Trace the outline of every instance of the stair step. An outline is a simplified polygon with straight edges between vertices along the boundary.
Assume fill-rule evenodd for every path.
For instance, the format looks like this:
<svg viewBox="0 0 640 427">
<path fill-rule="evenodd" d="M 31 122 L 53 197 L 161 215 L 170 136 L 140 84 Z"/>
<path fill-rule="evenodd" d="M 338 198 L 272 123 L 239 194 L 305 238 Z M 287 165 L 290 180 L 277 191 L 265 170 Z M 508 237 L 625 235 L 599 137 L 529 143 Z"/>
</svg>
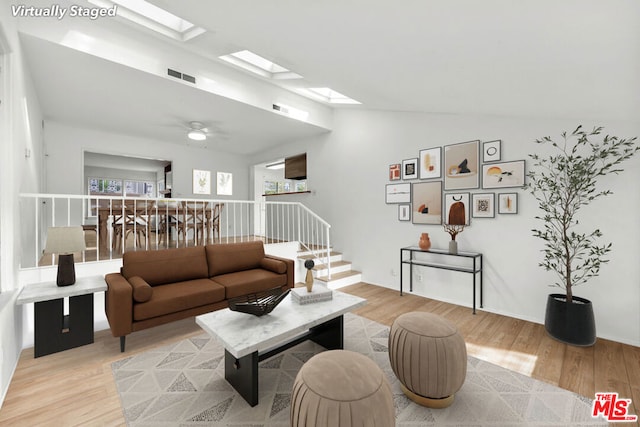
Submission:
<svg viewBox="0 0 640 427">
<path fill-rule="evenodd" d="M 338 268 L 347 266 L 351 266 L 351 262 L 340 260 L 342 261 L 334 261 L 330 262 L 330 266 L 332 270 L 332 272 L 334 268 Z M 314 270 L 318 271 L 319 270 L 326 270 L 327 268 L 326 264 L 316 264 L 313 269 Z"/>
<path fill-rule="evenodd" d="M 311 259 L 321 258 L 325 256 L 327 254 L 323 252 L 321 253 L 316 255 L 308 253 L 308 251 L 299 251 L 299 253 L 303 253 L 306 255 L 298 255 L 298 259 L 306 260 Z M 338 252 L 331 251 L 330 253 L 330 257 L 339 256 L 343 255 L 341 254 L 343 253 Z"/>
<path fill-rule="evenodd" d="M 330 281 L 327 276 L 316 277 L 316 280 L 320 281 L 325 283 L 328 288 L 333 289 L 337 289 L 348 285 L 353 284 L 360 282 L 362 277 L 361 272 L 350 270 L 349 271 L 336 273 L 332 273 Z"/>
</svg>

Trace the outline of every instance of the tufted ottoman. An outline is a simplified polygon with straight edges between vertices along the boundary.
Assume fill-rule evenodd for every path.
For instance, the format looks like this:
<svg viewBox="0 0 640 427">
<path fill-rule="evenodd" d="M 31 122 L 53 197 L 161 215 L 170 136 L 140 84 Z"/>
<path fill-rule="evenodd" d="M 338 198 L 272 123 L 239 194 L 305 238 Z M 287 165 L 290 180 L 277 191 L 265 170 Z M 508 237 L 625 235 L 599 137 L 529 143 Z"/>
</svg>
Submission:
<svg viewBox="0 0 640 427">
<path fill-rule="evenodd" d="M 401 383 L 403 392 L 416 403 L 433 408 L 443 408 L 452 404 L 455 394 L 461 387 L 465 380 L 467 368 L 467 354 L 464 340 L 455 326 L 440 316 L 424 312 L 411 312 L 399 316 L 391 326 L 389 338 L 389 355 L 391 367 Z"/>
<path fill-rule="evenodd" d="M 361 354 L 345 350 L 333 350 L 319 353 L 306 362 L 298 373 L 293 386 L 290 415 L 292 427 L 346 427 L 350 426 L 391 427 L 395 425 L 395 412 L 391 388 L 382 370 L 369 358 Z"/>
</svg>

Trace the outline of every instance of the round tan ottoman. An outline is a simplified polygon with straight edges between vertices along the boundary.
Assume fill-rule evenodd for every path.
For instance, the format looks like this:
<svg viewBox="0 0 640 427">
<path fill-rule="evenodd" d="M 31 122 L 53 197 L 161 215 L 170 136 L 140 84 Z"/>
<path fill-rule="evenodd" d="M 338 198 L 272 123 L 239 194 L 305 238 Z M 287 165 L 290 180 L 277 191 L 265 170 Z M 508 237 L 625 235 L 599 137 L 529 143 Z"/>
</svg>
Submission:
<svg viewBox="0 0 640 427">
<path fill-rule="evenodd" d="M 389 355 L 391 367 L 399 380 L 404 393 L 416 403 L 433 408 L 445 408 L 453 403 L 454 395 L 461 387 L 465 380 L 467 368 L 467 354 L 464 340 L 454 325 L 437 315 L 424 312 L 411 312 L 399 316 L 391 326 L 389 338 Z"/>
<path fill-rule="evenodd" d="M 319 353 L 306 362 L 298 373 L 293 386 L 290 415 L 292 427 L 343 427 L 354 426 L 387 427 L 395 426 L 395 411 L 390 384 L 381 369 L 369 358 L 361 354 L 345 350 L 333 350 Z"/>
</svg>

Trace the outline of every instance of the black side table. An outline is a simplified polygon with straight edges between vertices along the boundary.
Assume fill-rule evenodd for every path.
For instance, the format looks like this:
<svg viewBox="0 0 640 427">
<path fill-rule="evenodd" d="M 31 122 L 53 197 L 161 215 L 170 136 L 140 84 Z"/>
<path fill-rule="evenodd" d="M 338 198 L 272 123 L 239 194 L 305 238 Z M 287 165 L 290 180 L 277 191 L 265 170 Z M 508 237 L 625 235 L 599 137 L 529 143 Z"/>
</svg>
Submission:
<svg viewBox="0 0 640 427">
<path fill-rule="evenodd" d="M 26 285 L 22 290 L 16 301 L 17 306 L 34 302 L 34 357 L 39 357 L 84 345 L 94 343 L 94 292 L 107 291 L 107 286 L 103 276 L 78 277 L 74 285 L 58 287 L 55 281 L 38 283 Z M 69 315 L 64 314 L 64 297 L 69 297 Z"/>
<path fill-rule="evenodd" d="M 460 272 L 472 274 L 473 280 L 473 314 L 476 314 L 476 276 L 479 275 L 479 298 L 480 308 L 483 308 L 483 256 L 481 253 L 465 252 L 459 252 L 453 255 L 446 250 L 432 248 L 428 250 L 423 250 L 417 246 L 404 247 L 400 249 L 400 294 L 402 297 L 403 289 L 403 265 L 409 264 L 409 291 L 413 292 L 413 267 L 414 265 Z M 438 258 L 454 257 L 472 259 L 472 266 L 462 266 L 449 264 L 439 261 L 434 261 L 427 255 L 435 256 L 441 256 Z M 417 253 L 425 255 L 421 257 L 416 256 Z M 407 253 L 409 258 L 405 257 Z"/>
</svg>

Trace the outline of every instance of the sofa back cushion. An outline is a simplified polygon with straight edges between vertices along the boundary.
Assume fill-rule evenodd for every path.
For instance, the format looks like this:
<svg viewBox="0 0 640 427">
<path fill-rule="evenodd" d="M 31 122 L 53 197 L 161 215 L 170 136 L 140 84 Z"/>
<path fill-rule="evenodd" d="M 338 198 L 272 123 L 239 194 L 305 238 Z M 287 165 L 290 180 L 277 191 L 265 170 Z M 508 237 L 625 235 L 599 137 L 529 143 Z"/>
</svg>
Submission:
<svg viewBox="0 0 640 427">
<path fill-rule="evenodd" d="M 208 266 L 204 247 L 200 246 L 194 247 L 160 250 L 124 252 L 123 259 L 122 275 L 127 279 L 138 276 L 145 280 L 151 286 L 197 279 L 208 277 Z"/>
<path fill-rule="evenodd" d="M 263 243 L 259 241 L 223 244 L 206 245 L 206 253 L 209 269 L 209 277 L 256 268 L 260 268 L 260 264 L 265 255 Z"/>
</svg>

